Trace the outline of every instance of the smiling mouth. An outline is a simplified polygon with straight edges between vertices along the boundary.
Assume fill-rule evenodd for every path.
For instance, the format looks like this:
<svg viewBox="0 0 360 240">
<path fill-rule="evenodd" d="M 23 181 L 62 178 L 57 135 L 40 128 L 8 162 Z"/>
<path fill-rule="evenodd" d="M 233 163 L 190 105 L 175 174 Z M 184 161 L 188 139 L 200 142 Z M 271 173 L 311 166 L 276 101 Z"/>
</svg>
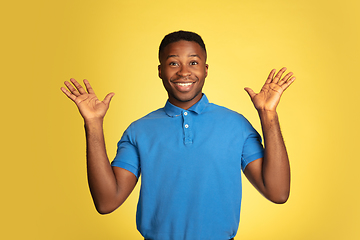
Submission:
<svg viewBox="0 0 360 240">
<path fill-rule="evenodd" d="M 185 87 L 189 86 L 193 84 L 193 82 L 188 82 L 190 83 L 175 83 L 175 84 L 180 86 Z"/>
<path fill-rule="evenodd" d="M 183 93 L 191 91 L 191 90 L 194 86 L 195 82 L 173 82 L 174 86 L 177 90 L 178 91 Z"/>
</svg>

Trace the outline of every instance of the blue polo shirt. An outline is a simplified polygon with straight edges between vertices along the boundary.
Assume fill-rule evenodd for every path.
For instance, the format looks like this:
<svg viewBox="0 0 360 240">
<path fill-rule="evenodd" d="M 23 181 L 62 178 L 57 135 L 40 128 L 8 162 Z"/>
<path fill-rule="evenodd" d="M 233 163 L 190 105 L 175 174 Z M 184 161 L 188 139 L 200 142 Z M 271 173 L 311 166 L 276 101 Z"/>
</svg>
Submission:
<svg viewBox="0 0 360 240">
<path fill-rule="evenodd" d="M 141 187 L 137 210 L 137 228 L 146 239 L 157 240 L 226 240 L 235 236 L 239 225 L 242 190 L 241 181 L 241 172 L 250 162 L 263 157 L 263 149 L 260 136 L 247 120 L 242 115 L 223 107 L 210 103 L 204 94 L 201 100 L 187 110 L 181 109 L 167 102 L 164 108 L 159 109 L 132 123 L 124 133 L 118 144 L 117 154 L 111 166 L 121 167 L 131 172 L 137 177 L 141 177 Z"/>
</svg>

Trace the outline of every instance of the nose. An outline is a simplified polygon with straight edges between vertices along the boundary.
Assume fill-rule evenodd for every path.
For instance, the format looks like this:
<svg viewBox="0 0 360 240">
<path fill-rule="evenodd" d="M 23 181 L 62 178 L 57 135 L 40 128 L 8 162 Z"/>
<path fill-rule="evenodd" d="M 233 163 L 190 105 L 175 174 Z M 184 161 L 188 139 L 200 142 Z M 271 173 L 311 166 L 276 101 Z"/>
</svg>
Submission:
<svg viewBox="0 0 360 240">
<path fill-rule="evenodd" d="M 181 67 L 180 67 L 178 72 L 176 73 L 180 76 L 183 77 L 187 77 L 191 75 L 191 73 L 186 65 L 181 65 Z"/>
</svg>

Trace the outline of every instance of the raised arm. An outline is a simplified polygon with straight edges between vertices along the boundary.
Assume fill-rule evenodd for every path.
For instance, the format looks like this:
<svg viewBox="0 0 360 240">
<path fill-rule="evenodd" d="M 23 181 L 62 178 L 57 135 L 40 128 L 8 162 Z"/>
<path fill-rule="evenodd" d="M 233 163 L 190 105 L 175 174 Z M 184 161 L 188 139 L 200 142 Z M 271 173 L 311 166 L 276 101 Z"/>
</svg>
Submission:
<svg viewBox="0 0 360 240">
<path fill-rule="evenodd" d="M 77 106 L 82 117 L 83 117 L 85 124 L 87 151 L 87 162 L 88 182 L 89 186 L 95 206 L 98 212 L 102 214 L 110 213 L 120 206 L 127 198 L 137 183 L 137 179 L 134 174 L 124 169 L 115 167 L 111 167 L 106 151 L 103 129 L 103 120 L 108 108 L 114 93 L 109 93 L 102 102 L 96 96 L 89 82 L 84 80 L 87 92 L 75 79 L 70 79 L 71 83 L 66 81 L 65 84 L 68 89 L 62 87 L 61 89 Z"/>
<path fill-rule="evenodd" d="M 275 75 L 276 70 L 274 69 L 271 71 L 264 85 L 259 93 L 255 93 L 251 88 L 245 88 L 258 112 L 260 118 L 263 134 L 265 149 L 264 157 L 252 162 L 245 168 L 244 173 L 249 180 L 261 194 L 271 201 L 277 203 L 285 203 L 289 197 L 290 189 L 290 167 L 287 152 L 281 132 L 276 108 L 280 100 L 282 93 L 294 82 L 295 78 L 291 72 L 287 74 L 282 78 L 282 76 L 287 68 L 283 68 Z"/>
</svg>

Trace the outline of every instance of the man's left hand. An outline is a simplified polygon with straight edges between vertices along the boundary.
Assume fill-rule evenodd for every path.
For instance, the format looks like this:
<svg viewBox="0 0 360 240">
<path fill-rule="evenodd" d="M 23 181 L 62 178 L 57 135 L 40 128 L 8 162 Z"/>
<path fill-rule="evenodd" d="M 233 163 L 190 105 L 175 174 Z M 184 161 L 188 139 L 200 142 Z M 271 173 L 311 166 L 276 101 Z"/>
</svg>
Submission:
<svg viewBox="0 0 360 240">
<path fill-rule="evenodd" d="M 282 93 L 294 82 L 295 78 L 292 72 L 290 72 L 281 79 L 282 76 L 286 70 L 285 66 L 274 76 L 276 70 L 274 69 L 271 71 L 264 85 L 259 93 L 255 93 L 251 88 L 245 88 L 251 99 L 255 107 L 259 111 L 276 111 L 276 108 L 280 100 Z"/>
</svg>

